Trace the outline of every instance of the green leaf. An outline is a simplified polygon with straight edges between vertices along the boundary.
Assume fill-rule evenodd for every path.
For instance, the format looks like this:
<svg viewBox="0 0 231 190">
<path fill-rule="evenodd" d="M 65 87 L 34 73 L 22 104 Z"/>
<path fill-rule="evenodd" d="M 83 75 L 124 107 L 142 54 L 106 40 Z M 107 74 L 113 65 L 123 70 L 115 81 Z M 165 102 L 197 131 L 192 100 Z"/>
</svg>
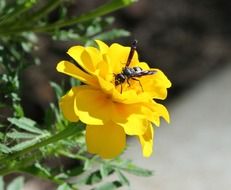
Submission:
<svg viewBox="0 0 231 190">
<path fill-rule="evenodd" d="M 3 178 L 4 177 L 0 176 L 0 190 L 4 190 L 4 183 Z"/>
<path fill-rule="evenodd" d="M 135 2 L 137 1 L 135 0 L 112 0 L 108 2 L 87 13 L 83 14 L 78 17 L 60 21 L 53 24 L 51 24 L 47 26 L 35 27 L 33 30 L 33 31 L 38 32 L 50 31 L 56 29 L 76 24 L 76 23 L 85 22 L 94 18 L 99 17 L 117 10 L 130 5 Z M 19 28 L 19 32 L 20 30 L 22 28 Z M 30 29 L 31 31 L 31 28 Z"/>
<path fill-rule="evenodd" d="M 121 169 L 127 172 L 137 176 L 142 176 L 146 177 L 154 175 L 152 174 L 154 173 L 150 170 L 139 167 L 134 165 L 135 164 L 130 163 L 126 166 L 120 167 L 118 168 Z"/>
<path fill-rule="evenodd" d="M 22 190 L 24 182 L 24 178 L 20 176 L 20 177 L 15 178 L 12 182 L 8 185 L 7 190 Z"/>
<path fill-rule="evenodd" d="M 36 126 L 36 122 L 28 118 L 24 117 L 18 119 L 16 118 L 8 118 L 8 121 L 12 124 L 13 124 L 18 127 L 25 130 L 33 133 L 41 134 L 45 133 L 43 131 L 36 127 L 34 126 Z"/>
<path fill-rule="evenodd" d="M 114 172 L 114 169 L 113 169 L 109 166 L 106 164 L 101 164 L 100 167 L 100 173 L 102 177 L 102 178 L 106 177 Z"/>
<path fill-rule="evenodd" d="M 28 173 L 30 174 L 38 177 L 50 179 L 52 177 L 53 177 L 49 170 L 45 168 L 38 163 L 36 163 L 36 164 L 19 169 L 23 172 Z"/>
<path fill-rule="evenodd" d="M 85 159 L 84 165 L 84 169 L 85 171 L 90 169 L 92 166 L 91 162 L 88 158 L 86 161 Z"/>
<path fill-rule="evenodd" d="M 31 43 L 22 42 L 21 45 L 23 50 L 28 53 L 31 52 L 31 51 L 33 47 Z"/>
<path fill-rule="evenodd" d="M 74 167 L 73 167 L 70 169 L 66 171 L 68 172 L 66 172 L 68 176 L 73 176 L 71 177 L 79 175 L 84 172 L 83 167 L 83 165 L 79 165 Z"/>
<path fill-rule="evenodd" d="M 10 148 L 11 151 L 19 151 L 24 149 L 37 143 L 41 141 L 41 139 L 48 135 L 49 134 L 45 135 L 38 136 L 35 138 L 31 140 L 28 140 L 24 142 L 22 142 Z"/>
<path fill-rule="evenodd" d="M 28 3 L 29 2 L 31 1 L 26 1 L 28 2 L 26 3 L 19 4 L 12 7 L 14 8 L 13 11 L 9 11 L 7 15 L 6 13 L 0 22 L 1 25 L 6 24 L 12 24 L 12 20 L 13 21 L 19 17 L 24 13 L 30 9 L 33 5 L 32 3 Z M 17 2 L 19 2 L 18 0 Z"/>
<path fill-rule="evenodd" d="M 95 171 L 88 176 L 86 182 L 86 184 L 91 185 L 97 183 L 99 183 L 102 179 L 102 175 L 101 177 L 100 172 L 101 171 L 97 170 Z"/>
<path fill-rule="evenodd" d="M 120 29 L 114 29 L 110 30 L 111 31 L 101 33 L 95 36 L 94 35 L 94 39 L 99 39 L 104 41 L 107 40 L 112 40 L 116 38 L 125 37 L 130 36 L 130 32 L 126 31 L 128 30 Z"/>
<path fill-rule="evenodd" d="M 128 186 L 130 185 L 130 183 L 129 181 L 122 172 L 117 169 L 115 170 L 117 175 L 119 179 L 119 181 L 123 182 L 121 183 Z"/>
<path fill-rule="evenodd" d="M 66 183 L 63 184 L 59 186 L 58 186 L 57 190 L 74 190 Z"/>
<path fill-rule="evenodd" d="M 59 174 L 52 178 L 60 180 L 65 180 L 69 179 L 69 176 L 67 174 L 63 173 L 59 173 Z"/>
<path fill-rule="evenodd" d="M 58 109 L 54 103 L 50 103 L 49 108 L 51 112 L 54 112 L 52 113 L 57 121 L 57 123 L 61 123 L 62 119 L 62 115 L 60 113 Z M 50 118 L 45 118 L 45 121 L 48 122 L 49 125 L 49 122 L 52 122 L 48 119 Z"/>
<path fill-rule="evenodd" d="M 119 181 L 114 181 L 112 182 L 108 182 L 104 184 L 99 186 L 99 187 L 94 188 L 93 190 L 115 190 L 120 187 L 124 185 Z"/>
<path fill-rule="evenodd" d="M 35 12 L 33 14 L 30 18 L 30 20 L 34 20 L 32 21 L 38 20 L 43 17 L 45 17 L 51 12 L 59 5 L 63 2 L 60 0 L 51 0 L 47 1 L 46 5 L 44 1 L 43 3 L 43 7 L 42 7 Z"/>
<path fill-rule="evenodd" d="M 100 173 L 102 177 L 103 178 L 104 178 L 108 175 L 108 171 L 106 167 L 105 168 L 105 164 L 101 164 L 100 167 Z"/>
<path fill-rule="evenodd" d="M 97 25 L 93 26 L 95 25 L 91 25 L 87 27 L 86 34 L 84 35 L 88 36 L 92 36 L 102 31 L 102 27 L 98 24 Z"/>
<path fill-rule="evenodd" d="M 84 164 L 84 168 L 85 172 L 87 170 L 93 169 L 92 168 L 96 160 L 100 158 L 96 155 L 94 156 L 90 159 L 85 160 Z"/>
<path fill-rule="evenodd" d="M 77 41 L 80 37 L 80 35 L 75 32 L 74 31 L 70 29 L 71 30 L 59 30 L 55 31 L 55 33 L 53 37 L 54 40 L 58 40 L 63 41 L 73 40 Z"/>
<path fill-rule="evenodd" d="M 55 121 L 55 114 L 56 110 L 54 111 L 51 107 L 51 105 L 49 105 L 48 109 L 45 110 L 44 123 L 45 126 L 47 126 L 48 131 L 49 130 L 48 128 L 51 128 L 52 124 L 53 125 Z M 54 108 L 55 109 L 56 109 L 55 105 Z"/>
<path fill-rule="evenodd" d="M 24 112 L 22 106 L 19 104 L 15 104 L 17 103 L 13 104 L 14 109 L 15 111 L 14 115 L 17 117 L 23 117 L 24 116 Z"/>
<path fill-rule="evenodd" d="M 51 174 L 49 170 L 43 166 L 38 162 L 35 164 L 36 169 L 37 168 L 43 173 L 47 176 L 51 176 Z"/>
<path fill-rule="evenodd" d="M 70 85 L 73 86 L 80 86 L 81 85 L 81 81 L 71 77 L 70 80 Z"/>
<path fill-rule="evenodd" d="M 1 0 L 0 3 L 0 11 L 1 13 L 4 8 L 5 8 L 6 4 L 5 0 Z"/>
<path fill-rule="evenodd" d="M 63 91 L 61 87 L 60 88 L 60 84 L 59 86 L 58 84 L 54 82 L 50 82 L 51 87 L 54 89 L 57 99 L 58 99 L 63 95 Z"/>
<path fill-rule="evenodd" d="M 0 139 L 1 141 L 4 137 L 4 135 L 1 131 L 0 133 Z M 1 127 L 0 126 L 0 128 L 1 128 Z"/>
<path fill-rule="evenodd" d="M 15 131 L 16 132 L 7 133 L 7 135 L 6 136 L 13 139 L 29 139 L 37 137 L 38 136 L 34 134 L 21 132 Z"/>
<path fill-rule="evenodd" d="M 10 148 L 3 144 L 0 144 L 0 152 L 5 153 L 7 154 L 11 152 Z"/>
</svg>

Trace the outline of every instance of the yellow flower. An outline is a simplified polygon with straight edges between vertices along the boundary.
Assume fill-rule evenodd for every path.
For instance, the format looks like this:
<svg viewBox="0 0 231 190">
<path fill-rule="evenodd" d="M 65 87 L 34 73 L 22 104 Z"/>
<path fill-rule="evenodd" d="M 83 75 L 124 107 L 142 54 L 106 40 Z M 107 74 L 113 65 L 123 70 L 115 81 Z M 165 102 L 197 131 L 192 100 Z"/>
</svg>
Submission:
<svg viewBox="0 0 231 190">
<path fill-rule="evenodd" d="M 124 149 L 126 142 L 126 135 L 136 135 L 139 139 L 145 157 L 149 157 L 152 152 L 154 130 L 152 124 L 159 126 L 161 116 L 169 123 L 169 115 L 167 109 L 162 105 L 154 101 L 154 99 L 165 99 L 167 95 L 167 89 L 172 85 L 167 78 L 160 70 L 151 68 L 144 62 L 139 61 L 137 52 L 135 50 L 130 63 L 129 68 L 138 67 L 144 71 L 150 71 L 149 75 L 134 77 L 128 79 L 116 86 L 115 75 L 121 73 L 127 62 L 129 54 L 131 54 L 131 48 L 120 45 L 115 43 L 108 47 L 103 41 L 95 40 L 99 48 L 92 47 L 74 46 L 69 49 L 67 53 L 77 62 L 78 66 L 68 61 L 62 61 L 58 63 L 57 70 L 81 81 L 84 85 L 72 87 L 70 91 L 60 99 L 60 107 L 65 117 L 70 121 L 75 122 L 79 120 L 87 125 L 86 130 L 86 140 L 88 151 L 92 153 L 97 154 L 104 158 L 112 158 L 120 154 Z"/>
</svg>

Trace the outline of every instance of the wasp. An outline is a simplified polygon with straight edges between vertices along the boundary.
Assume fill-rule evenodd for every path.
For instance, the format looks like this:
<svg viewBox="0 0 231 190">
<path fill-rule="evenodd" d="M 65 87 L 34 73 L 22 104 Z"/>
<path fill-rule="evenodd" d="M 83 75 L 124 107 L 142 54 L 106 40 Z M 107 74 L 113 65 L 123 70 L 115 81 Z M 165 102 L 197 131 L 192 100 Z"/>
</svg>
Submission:
<svg viewBox="0 0 231 190">
<path fill-rule="evenodd" d="M 135 67 L 129 67 L 130 64 L 134 55 L 135 51 L 137 48 L 137 40 L 134 40 L 132 43 L 130 51 L 128 57 L 125 67 L 122 68 L 122 72 L 117 74 L 114 74 L 115 78 L 115 86 L 120 85 L 121 85 L 121 89 L 120 93 L 122 93 L 122 84 L 126 81 L 129 86 L 130 86 L 130 84 L 129 80 L 131 79 L 139 82 L 139 84 L 143 92 L 143 88 L 141 83 L 137 78 L 148 75 L 152 75 L 156 73 L 156 71 L 145 70 L 141 70 L 143 69 L 137 66 Z"/>
</svg>

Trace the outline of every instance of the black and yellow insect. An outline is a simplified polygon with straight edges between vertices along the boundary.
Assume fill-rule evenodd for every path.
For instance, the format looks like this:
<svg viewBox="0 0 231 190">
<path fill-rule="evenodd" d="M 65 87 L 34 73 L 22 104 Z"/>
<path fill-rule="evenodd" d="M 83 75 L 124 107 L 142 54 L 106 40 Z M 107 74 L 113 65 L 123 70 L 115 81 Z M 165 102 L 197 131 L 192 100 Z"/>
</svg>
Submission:
<svg viewBox="0 0 231 190">
<path fill-rule="evenodd" d="M 141 68 L 137 66 L 135 67 L 129 67 L 130 64 L 134 55 L 135 51 L 137 47 L 137 40 L 134 40 L 131 46 L 130 52 L 126 63 L 125 67 L 123 68 L 121 73 L 115 74 L 115 86 L 120 85 L 121 85 L 121 94 L 122 92 L 122 84 L 126 81 L 129 86 L 130 86 L 129 80 L 131 79 L 139 82 L 139 83 L 141 87 L 143 92 L 143 88 L 142 85 L 138 79 L 137 78 L 147 75 L 152 75 L 156 73 L 156 71 L 144 70 Z"/>
</svg>

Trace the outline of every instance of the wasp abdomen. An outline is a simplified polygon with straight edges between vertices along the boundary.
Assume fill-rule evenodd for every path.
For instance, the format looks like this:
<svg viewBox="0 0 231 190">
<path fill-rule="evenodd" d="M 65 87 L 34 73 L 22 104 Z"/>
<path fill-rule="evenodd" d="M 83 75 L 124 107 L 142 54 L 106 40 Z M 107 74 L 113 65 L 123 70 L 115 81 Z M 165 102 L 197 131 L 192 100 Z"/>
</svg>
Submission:
<svg viewBox="0 0 231 190">
<path fill-rule="evenodd" d="M 133 74 L 135 72 L 133 68 L 125 67 L 122 72 L 125 76 L 129 76 Z"/>
<path fill-rule="evenodd" d="M 137 72 L 141 72 L 143 70 L 139 67 L 133 67 L 134 71 Z"/>
</svg>

